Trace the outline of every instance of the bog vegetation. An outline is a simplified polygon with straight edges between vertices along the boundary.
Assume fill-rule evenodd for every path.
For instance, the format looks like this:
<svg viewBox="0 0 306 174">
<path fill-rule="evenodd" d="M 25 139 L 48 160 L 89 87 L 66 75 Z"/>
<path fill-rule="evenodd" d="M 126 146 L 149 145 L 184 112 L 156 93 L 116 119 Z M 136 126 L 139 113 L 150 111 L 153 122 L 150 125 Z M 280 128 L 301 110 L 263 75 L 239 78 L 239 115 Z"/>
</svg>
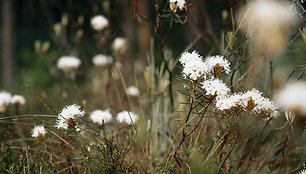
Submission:
<svg viewBox="0 0 306 174">
<path fill-rule="evenodd" d="M 306 85 L 304 74 L 306 67 L 305 55 L 306 31 L 303 26 L 305 11 L 300 1 L 282 2 L 272 0 L 266 1 L 257 0 L 249 2 L 236 9 L 224 9 L 222 17 L 228 27 L 226 31 L 209 28 L 205 34 L 193 31 L 190 22 L 190 17 L 202 10 L 190 0 L 156 0 L 152 2 L 151 17 L 146 16 L 136 0 L 127 3 L 133 24 L 138 25 L 145 24 L 138 34 L 130 38 L 115 30 L 115 25 L 128 22 L 112 20 L 113 1 L 104 1 L 96 3 L 94 15 L 87 18 L 82 15 L 75 16 L 65 13 L 50 29 L 53 40 L 45 41 L 38 40 L 34 43 L 34 49 L 44 68 L 53 79 L 52 88 L 33 86 L 25 81 L 23 85 L 27 92 L 16 95 L 14 91 L 0 91 L 0 120 L 1 126 L 0 173 L 305 173 L 306 149 L 305 131 L 306 111 Z M 192 38 L 185 48 L 169 48 L 168 43 L 177 43 L 182 41 L 182 34 L 169 35 L 178 28 L 185 33 L 192 33 Z M 97 50 L 93 55 L 86 53 L 87 46 L 82 46 L 82 38 L 91 34 Z M 195 44 L 203 40 L 213 44 L 205 52 Z M 138 49 L 131 49 L 133 39 L 139 39 Z M 139 62 L 133 59 L 138 54 L 143 57 Z M 140 53 L 146 45 L 141 43 L 148 43 L 147 52 Z M 90 27 L 92 32 L 86 33 L 85 27 Z M 43 78 L 36 74 L 33 81 Z"/>
</svg>

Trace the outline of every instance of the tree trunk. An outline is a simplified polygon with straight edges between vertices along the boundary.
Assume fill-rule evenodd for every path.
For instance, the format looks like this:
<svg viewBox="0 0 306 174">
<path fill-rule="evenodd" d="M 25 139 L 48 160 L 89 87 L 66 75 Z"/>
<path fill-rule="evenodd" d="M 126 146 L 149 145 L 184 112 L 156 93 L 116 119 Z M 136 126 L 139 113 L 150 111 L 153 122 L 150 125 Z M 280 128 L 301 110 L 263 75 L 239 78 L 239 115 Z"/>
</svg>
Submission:
<svg viewBox="0 0 306 174">
<path fill-rule="evenodd" d="M 2 54 L 1 66 L 2 73 L 1 71 L 2 79 L 2 84 L 1 88 L 3 89 L 3 88 L 7 90 L 12 88 L 14 79 L 14 69 L 15 61 L 14 63 L 15 55 L 15 29 L 14 24 L 15 26 L 14 9 L 14 0 L 2 0 L 1 5 L 2 3 L 2 42 Z"/>
</svg>

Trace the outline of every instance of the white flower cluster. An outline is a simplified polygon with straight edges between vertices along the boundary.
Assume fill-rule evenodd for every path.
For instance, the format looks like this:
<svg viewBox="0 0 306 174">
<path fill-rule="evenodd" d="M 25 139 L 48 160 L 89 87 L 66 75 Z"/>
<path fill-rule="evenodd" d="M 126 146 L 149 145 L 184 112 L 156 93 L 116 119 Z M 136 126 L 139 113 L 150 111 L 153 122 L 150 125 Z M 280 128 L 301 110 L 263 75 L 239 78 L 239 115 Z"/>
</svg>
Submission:
<svg viewBox="0 0 306 174">
<path fill-rule="evenodd" d="M 253 89 L 243 93 L 239 93 L 231 95 L 225 96 L 222 98 L 217 99 L 215 107 L 220 110 L 226 112 L 228 112 L 232 109 L 237 109 L 242 108 L 245 110 L 251 111 L 256 114 L 260 116 L 267 117 L 276 117 L 280 114 L 277 110 L 278 108 L 276 104 L 268 98 L 262 97 L 262 93 L 255 89 Z"/>
<path fill-rule="evenodd" d="M 185 78 L 187 77 L 195 81 L 197 80 L 204 75 L 205 76 L 208 71 L 208 67 L 207 66 L 204 62 L 202 56 L 201 56 L 195 51 L 191 52 L 193 53 L 185 52 L 181 55 L 181 56 L 179 60 L 182 65 L 183 65 L 183 69 L 182 71 L 183 75 Z"/>
<path fill-rule="evenodd" d="M 221 98 L 227 95 L 230 90 L 226 85 L 226 84 L 221 81 L 222 80 L 216 79 L 208 79 L 210 80 L 205 80 L 202 84 L 202 90 L 203 88 L 206 92 L 205 95 L 212 97 L 216 95 L 217 98 Z"/>
<path fill-rule="evenodd" d="M 303 82 L 299 82 L 289 83 L 274 96 L 275 101 L 276 101 L 281 108 L 285 111 L 287 110 L 306 117 L 306 83 L 305 81 Z"/>
<path fill-rule="evenodd" d="M 275 102 L 269 99 L 270 98 L 261 97 L 258 103 L 256 103 L 254 108 L 253 109 L 254 112 L 259 115 L 262 116 L 277 117 L 279 114 L 278 110 L 277 112 L 278 106 L 274 103 Z"/>
<path fill-rule="evenodd" d="M 129 125 L 136 124 L 134 123 L 138 120 L 138 116 L 132 112 L 127 111 L 123 111 L 117 114 L 117 121 L 121 123 L 125 123 Z"/>
<path fill-rule="evenodd" d="M 177 10 L 178 9 L 182 10 L 185 4 L 185 0 L 169 0 L 169 5 L 171 10 L 175 13 Z"/>
<path fill-rule="evenodd" d="M 93 16 L 95 17 L 91 18 L 91 25 L 95 30 L 100 31 L 101 31 L 109 25 L 109 22 L 107 18 L 101 15 L 96 15 L 98 16 Z"/>
<path fill-rule="evenodd" d="M 112 64 L 113 60 L 113 58 L 111 56 L 100 54 L 96 55 L 95 55 L 92 60 L 94 65 L 100 67 L 104 67 Z"/>
<path fill-rule="evenodd" d="M 241 101 L 242 106 L 249 110 L 252 110 L 255 106 L 255 105 L 259 103 L 262 96 L 262 93 L 256 89 L 254 87 L 253 89 L 248 91 L 241 95 Z"/>
<path fill-rule="evenodd" d="M 79 58 L 72 56 L 62 56 L 64 57 L 60 57 L 57 63 L 58 68 L 61 69 L 66 72 L 72 72 L 76 70 L 80 65 L 81 64 L 81 60 Z"/>
<path fill-rule="evenodd" d="M 193 80 L 193 82 L 197 82 L 201 77 L 204 77 L 204 80 L 201 84 L 201 88 L 205 90 L 205 95 L 210 99 L 216 99 L 215 108 L 228 114 L 231 110 L 235 110 L 239 111 L 240 107 L 247 111 L 251 111 L 257 115 L 264 117 L 277 117 L 279 113 L 277 110 L 278 108 L 276 104 L 268 98 L 262 97 L 262 93 L 255 89 L 250 90 L 244 93 L 240 93 L 229 95 L 230 90 L 222 80 L 215 78 L 223 72 L 229 75 L 230 71 L 230 62 L 222 56 L 217 55 L 215 56 L 207 57 L 204 62 L 202 58 L 195 50 L 191 53 L 185 51 L 181 56 L 179 60 L 183 67 L 182 73 L 184 77 Z M 306 114 L 306 108 L 305 111 Z"/>
<path fill-rule="evenodd" d="M 213 74 L 218 75 L 220 75 L 222 71 L 225 71 L 226 74 L 229 74 L 231 70 L 230 69 L 230 65 L 229 61 L 222 56 L 218 55 L 214 56 L 208 57 L 205 59 L 205 63 L 208 65 L 209 71 L 210 72 Z"/>
<path fill-rule="evenodd" d="M 131 86 L 127 88 L 126 89 L 126 93 L 128 96 L 135 97 L 139 96 L 139 92 L 140 93 L 138 88 L 135 86 Z"/>
<path fill-rule="evenodd" d="M 35 126 L 33 130 L 32 131 L 32 137 L 43 137 L 46 133 L 47 132 L 45 128 L 43 127 L 45 126 L 40 125 L 42 126 Z"/>
<path fill-rule="evenodd" d="M 22 105 L 26 104 L 25 103 L 25 98 L 23 96 L 17 95 L 12 96 L 11 93 L 3 91 L 1 92 L 0 93 L 0 112 L 5 112 L 7 108 L 10 104 L 13 104 L 17 106 Z"/>
<path fill-rule="evenodd" d="M 111 121 L 112 119 L 112 114 L 108 111 L 97 110 L 93 111 L 90 115 L 90 119 L 95 123 L 102 125 L 102 123 L 107 123 Z"/>
<path fill-rule="evenodd" d="M 222 97 L 224 98 L 219 98 L 216 102 L 216 108 L 222 111 L 229 110 L 235 107 L 239 107 L 241 104 L 241 95 L 239 94 L 234 94 L 232 95 Z"/>
<path fill-rule="evenodd" d="M 193 53 L 185 52 L 181 55 L 181 56 L 179 60 L 183 66 L 183 70 L 182 72 L 185 78 L 187 77 L 195 81 L 202 77 L 203 76 L 205 80 L 205 78 L 219 75 L 223 72 L 229 74 L 231 70 L 230 69 L 230 65 L 229 61 L 222 56 L 217 55 L 215 56 L 207 57 L 204 62 L 203 59 L 196 51 L 191 52 Z"/>
<path fill-rule="evenodd" d="M 78 131 L 77 124 L 77 118 L 80 117 L 84 116 L 85 112 L 81 110 L 81 108 L 80 106 L 76 104 L 72 104 L 72 105 L 67 106 L 62 109 L 62 111 L 58 114 L 56 123 L 55 127 L 58 129 L 68 129 L 68 127 L 72 127 L 77 129 Z"/>
</svg>

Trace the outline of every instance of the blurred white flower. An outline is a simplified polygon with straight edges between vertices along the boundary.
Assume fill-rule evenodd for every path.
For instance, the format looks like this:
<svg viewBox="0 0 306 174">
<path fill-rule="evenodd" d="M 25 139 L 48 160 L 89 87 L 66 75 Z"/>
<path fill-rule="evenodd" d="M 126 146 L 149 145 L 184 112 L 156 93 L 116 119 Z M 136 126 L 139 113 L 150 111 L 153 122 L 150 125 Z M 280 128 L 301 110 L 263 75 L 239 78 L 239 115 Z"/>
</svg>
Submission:
<svg viewBox="0 0 306 174">
<path fill-rule="evenodd" d="M 45 130 L 44 126 L 35 126 L 33 130 L 32 131 L 32 137 L 43 137 L 46 133 L 46 128 Z"/>
<path fill-rule="evenodd" d="M 139 95 L 139 89 L 135 86 L 131 86 L 126 89 L 126 94 L 129 96 L 135 97 Z"/>
<path fill-rule="evenodd" d="M 132 123 L 135 124 L 135 123 L 138 119 L 138 116 L 132 112 L 127 111 L 123 111 L 117 114 L 117 118 L 118 122 L 123 123 L 127 123 L 125 124 L 131 125 Z"/>
<path fill-rule="evenodd" d="M 15 105 L 24 105 L 25 103 L 26 102 L 24 97 L 20 95 L 14 95 L 11 100 L 11 103 Z"/>
<path fill-rule="evenodd" d="M 11 98 L 12 97 L 10 93 L 3 91 L 1 92 L 0 93 L 0 112 L 5 112 L 7 108 L 8 105 L 10 104 Z"/>
<path fill-rule="evenodd" d="M 214 56 L 208 57 L 205 59 L 205 63 L 208 65 L 209 71 L 210 72 L 216 75 L 221 75 L 221 74 L 224 70 L 226 74 L 229 74 L 231 70 L 230 69 L 230 62 L 222 56 L 218 55 Z"/>
<path fill-rule="evenodd" d="M 94 55 L 92 62 L 93 60 L 93 64 L 96 66 L 100 67 L 104 67 L 109 65 L 112 64 L 113 60 L 113 58 L 112 57 L 107 55 L 100 54 L 95 56 Z"/>
<path fill-rule="evenodd" d="M 306 82 L 304 81 L 305 82 L 300 82 L 288 83 L 284 88 L 277 92 L 275 96 L 274 97 L 275 101 L 277 102 L 281 109 L 293 112 L 297 115 L 301 115 L 300 114 L 306 117 Z"/>
<path fill-rule="evenodd" d="M 58 68 L 63 70 L 64 71 L 69 72 L 74 71 L 80 66 L 81 62 L 79 58 L 71 56 L 64 56 L 60 58 L 57 63 Z"/>
<path fill-rule="evenodd" d="M 98 16 L 93 16 L 95 17 L 91 18 L 91 26 L 96 30 L 100 31 L 102 30 L 109 25 L 109 22 L 107 18 L 101 15 L 96 15 Z"/>
<path fill-rule="evenodd" d="M 112 47 L 114 51 L 123 53 L 125 51 L 127 42 L 125 38 L 117 37 L 113 42 Z"/>
<path fill-rule="evenodd" d="M 175 13 L 177 10 L 178 9 L 182 10 L 185 4 L 185 0 L 169 0 L 170 5 L 169 3 L 169 5 L 171 10 Z"/>
<path fill-rule="evenodd" d="M 179 60 L 182 65 L 183 65 L 183 69 L 182 72 L 184 77 L 187 78 L 187 77 L 195 81 L 199 79 L 200 77 L 204 76 L 204 78 L 206 78 L 206 74 L 208 71 L 208 67 L 204 62 L 201 56 L 195 51 L 194 51 L 191 53 L 190 53 L 186 51 L 181 56 Z"/>
<path fill-rule="evenodd" d="M 293 12 L 290 3 L 285 1 L 271 0 L 254 0 L 249 2 L 245 7 L 241 9 L 238 15 L 239 17 L 239 21 L 245 24 L 243 28 L 251 38 L 253 45 L 249 46 L 256 54 L 265 55 L 278 55 L 283 51 L 287 44 L 289 36 L 289 32 L 290 28 L 296 24 L 296 17 Z"/>
<path fill-rule="evenodd" d="M 84 116 L 85 112 L 81 110 L 81 108 L 80 106 L 76 104 L 72 104 L 72 105 L 67 106 L 63 108 L 61 112 L 58 114 L 56 123 L 55 127 L 58 129 L 67 129 L 70 125 L 70 127 L 74 127 L 78 125 L 77 124 L 76 120 L 79 116 L 80 117 Z"/>
<path fill-rule="evenodd" d="M 0 93 L 0 100 L 1 100 L 7 105 L 9 105 L 11 101 L 12 95 L 8 92 L 3 91 L 1 92 Z"/>
<path fill-rule="evenodd" d="M 218 79 L 211 79 L 207 80 L 206 79 L 203 83 L 202 81 L 202 89 L 203 89 L 207 92 L 204 94 L 210 97 L 210 98 L 216 95 L 217 100 L 226 96 L 230 90 L 224 82 Z"/>
<path fill-rule="evenodd" d="M 306 174 L 306 169 L 303 169 L 300 171 L 299 172 L 298 174 Z"/>
<path fill-rule="evenodd" d="M 103 124 L 101 123 L 106 123 L 110 122 L 112 118 L 112 114 L 108 111 L 96 110 L 92 112 L 91 111 L 90 118 L 94 123 Z"/>
</svg>

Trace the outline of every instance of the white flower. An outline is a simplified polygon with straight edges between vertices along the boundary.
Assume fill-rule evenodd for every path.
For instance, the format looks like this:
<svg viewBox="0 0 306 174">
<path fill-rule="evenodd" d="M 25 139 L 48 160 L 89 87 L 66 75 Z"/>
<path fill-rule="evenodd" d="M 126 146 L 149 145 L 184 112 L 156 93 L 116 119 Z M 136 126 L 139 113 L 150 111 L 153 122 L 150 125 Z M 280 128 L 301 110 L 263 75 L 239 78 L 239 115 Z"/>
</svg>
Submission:
<svg viewBox="0 0 306 174">
<path fill-rule="evenodd" d="M 64 56 L 60 58 L 57 63 L 58 68 L 59 68 L 67 72 L 75 71 L 80 65 L 81 63 L 80 59 L 76 57 L 70 56 Z"/>
<path fill-rule="evenodd" d="M 178 8 L 181 10 L 182 10 L 185 4 L 185 0 L 169 0 L 170 4 L 168 5 L 170 5 L 170 9 L 174 12 L 176 12 Z"/>
<path fill-rule="evenodd" d="M 38 137 L 42 136 L 42 137 L 46 134 L 46 130 L 45 130 L 44 126 L 35 126 L 33 130 L 32 131 L 32 137 Z"/>
<path fill-rule="evenodd" d="M 100 54 L 95 56 L 94 55 L 92 62 L 93 60 L 93 64 L 96 66 L 103 67 L 110 65 L 111 63 L 112 65 L 113 59 L 112 57 L 107 55 Z"/>
<path fill-rule="evenodd" d="M 62 109 L 62 110 L 58 115 L 55 127 L 59 129 L 66 129 L 70 126 L 75 126 L 77 125 L 76 120 L 79 116 L 80 117 L 84 116 L 85 112 L 81 110 L 80 106 L 77 105 L 77 104 L 74 104 L 67 106 Z"/>
<path fill-rule="evenodd" d="M 222 56 L 218 55 L 214 56 L 208 57 L 205 59 L 205 62 L 208 66 L 210 72 L 216 75 L 219 75 L 223 72 L 221 71 L 225 71 L 226 74 L 229 74 L 231 70 L 230 69 L 230 62 Z"/>
<path fill-rule="evenodd" d="M 204 75 L 204 78 L 206 78 L 206 73 L 208 72 L 208 68 L 206 64 L 204 62 L 201 56 L 195 51 L 194 51 L 191 53 L 190 53 L 186 51 L 181 56 L 179 60 L 182 65 L 183 65 L 183 69 L 182 71 L 183 75 L 185 78 L 187 77 L 195 81 L 199 79 L 200 77 Z"/>
<path fill-rule="evenodd" d="M 262 93 L 257 90 L 258 89 L 253 88 L 253 89 L 248 91 L 241 96 L 241 98 L 242 106 L 249 110 L 252 110 L 255 106 L 255 105 L 259 103 L 262 96 Z"/>
<path fill-rule="evenodd" d="M 25 103 L 26 102 L 24 97 L 19 95 L 14 95 L 11 100 L 11 103 L 16 105 L 16 104 L 20 105 L 24 105 Z"/>
<path fill-rule="evenodd" d="M 112 117 L 111 113 L 108 111 L 97 110 L 93 111 L 90 115 L 90 119 L 95 123 L 101 124 L 103 123 L 107 123 L 111 121 Z"/>
<path fill-rule="evenodd" d="M 297 174 L 306 174 L 306 169 L 302 169 L 304 170 L 302 170 Z"/>
<path fill-rule="evenodd" d="M 139 94 L 139 89 L 135 86 L 131 86 L 126 89 L 126 94 L 129 96 L 138 96 Z"/>
<path fill-rule="evenodd" d="M 281 90 L 277 92 L 277 93 L 274 97 L 274 99 L 278 104 L 284 111 L 287 110 L 295 113 L 296 114 L 301 114 L 305 116 L 306 116 L 306 82 L 297 82 L 293 83 L 290 83 L 285 86 L 284 89 Z"/>
<path fill-rule="evenodd" d="M 125 51 L 126 43 L 127 42 L 125 38 L 123 38 L 117 37 L 119 38 L 115 38 L 115 40 L 113 42 L 112 47 L 114 51 L 119 52 L 123 52 Z"/>
<path fill-rule="evenodd" d="M 0 101 L 4 101 L 2 102 L 4 103 L 8 106 L 10 104 L 12 96 L 10 93 L 3 91 L 1 92 L 0 93 Z"/>
<path fill-rule="evenodd" d="M 123 111 L 117 114 L 117 118 L 118 122 L 123 123 L 125 122 L 126 124 L 131 125 L 132 123 L 135 124 L 136 120 L 137 122 L 138 116 L 132 112 L 127 111 Z"/>
<path fill-rule="evenodd" d="M 229 110 L 233 108 L 234 107 L 239 107 L 241 104 L 241 94 L 233 94 L 233 95 L 222 97 L 224 98 L 218 98 L 218 100 L 216 102 L 216 108 L 222 111 L 225 110 Z"/>
<path fill-rule="evenodd" d="M 101 15 L 98 15 L 92 18 L 91 19 L 91 25 L 94 29 L 100 31 L 98 30 L 102 30 L 109 25 L 109 23 L 108 19 Z"/>
<path fill-rule="evenodd" d="M 205 94 L 210 97 L 217 95 L 217 99 L 219 99 L 227 95 L 230 90 L 226 85 L 226 84 L 221 81 L 222 80 L 216 79 L 210 79 L 208 80 L 204 80 L 206 81 L 202 82 L 202 90 L 203 88 L 206 92 Z"/>
<path fill-rule="evenodd" d="M 296 24 L 296 16 L 295 16 L 290 3 L 285 1 L 273 0 L 253 0 L 248 3 L 240 12 L 239 16 L 239 20 L 242 25 L 244 30 L 250 37 L 253 44 L 250 48 L 254 51 L 259 54 L 265 54 L 276 55 L 281 53 L 285 48 L 287 44 L 290 32 L 290 28 Z"/>
<path fill-rule="evenodd" d="M 280 114 L 279 113 L 277 110 L 278 108 L 277 106 L 274 102 L 269 99 L 264 97 L 260 97 L 255 106 L 253 109 L 253 111 L 257 114 L 261 116 L 276 117 Z"/>
</svg>

